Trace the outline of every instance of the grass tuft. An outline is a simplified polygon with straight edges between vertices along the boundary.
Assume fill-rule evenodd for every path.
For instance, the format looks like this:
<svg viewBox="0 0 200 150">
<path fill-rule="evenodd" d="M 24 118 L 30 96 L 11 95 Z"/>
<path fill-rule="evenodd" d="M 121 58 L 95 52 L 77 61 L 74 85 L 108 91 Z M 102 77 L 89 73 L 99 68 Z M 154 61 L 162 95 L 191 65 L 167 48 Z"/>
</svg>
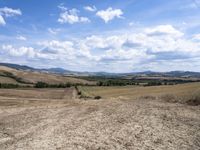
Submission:
<svg viewBox="0 0 200 150">
<path fill-rule="evenodd" d="M 173 94 L 166 94 L 161 96 L 160 98 L 166 102 L 173 103 L 178 103 L 185 104 L 193 106 L 197 106 L 200 105 L 200 92 L 198 91 L 199 92 L 188 93 L 180 96 L 180 95 L 178 96 L 177 94 L 176 96 Z"/>
</svg>

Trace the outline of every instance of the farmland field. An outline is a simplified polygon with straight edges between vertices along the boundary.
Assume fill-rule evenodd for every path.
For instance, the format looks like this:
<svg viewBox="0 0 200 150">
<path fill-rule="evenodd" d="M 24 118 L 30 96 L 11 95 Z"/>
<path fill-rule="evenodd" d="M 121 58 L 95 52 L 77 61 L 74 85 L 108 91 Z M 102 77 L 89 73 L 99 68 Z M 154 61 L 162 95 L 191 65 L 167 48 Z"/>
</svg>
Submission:
<svg viewBox="0 0 200 150">
<path fill-rule="evenodd" d="M 2 77 L 1 75 L 0 79 L 0 83 L 14 84 L 19 84 L 17 81 L 11 78 L 7 77 Z"/>
<path fill-rule="evenodd" d="M 161 86 L 146 87 L 140 86 L 113 86 L 115 87 L 110 86 L 106 87 L 107 86 L 80 86 L 79 88 L 82 92 L 84 95 L 93 97 L 96 96 L 100 96 L 104 98 L 113 98 L 124 97 L 129 99 L 132 98 L 136 98 L 142 96 L 154 95 L 157 96 L 165 94 L 169 94 L 182 95 L 194 92 L 200 92 L 200 83 L 196 82 L 198 83 L 192 83 L 175 85 Z"/>
<path fill-rule="evenodd" d="M 89 99 L 79 99 L 75 88 L 55 89 L 36 89 L 32 88 L 24 89 L 0 89 L 0 149 L 4 150 L 27 149 L 60 149 L 64 150 L 69 149 L 155 149 L 170 149 L 174 150 L 181 149 L 188 149 L 195 150 L 200 148 L 200 105 L 194 105 L 169 102 L 161 97 L 167 94 L 173 94 L 182 96 L 186 93 L 190 94 L 199 89 L 199 83 L 192 83 L 172 86 L 144 87 L 131 86 L 125 87 L 78 87 L 83 91 L 92 96 L 98 95 L 103 98 L 99 100 Z"/>
</svg>

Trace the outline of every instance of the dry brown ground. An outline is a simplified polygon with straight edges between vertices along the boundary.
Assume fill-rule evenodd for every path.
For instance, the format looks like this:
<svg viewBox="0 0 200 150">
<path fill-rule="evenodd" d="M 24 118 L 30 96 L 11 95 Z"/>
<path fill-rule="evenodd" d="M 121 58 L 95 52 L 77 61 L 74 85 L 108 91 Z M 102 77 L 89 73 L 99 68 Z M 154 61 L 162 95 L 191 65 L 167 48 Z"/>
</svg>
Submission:
<svg viewBox="0 0 200 150">
<path fill-rule="evenodd" d="M 110 86 L 106 87 L 102 86 L 85 86 L 81 87 L 80 85 L 79 89 L 87 96 L 100 96 L 104 98 L 115 98 L 122 97 L 126 99 L 134 99 L 142 96 L 151 95 L 160 96 L 164 94 L 173 94 L 181 96 L 183 96 L 186 94 L 190 94 L 194 92 L 199 92 L 200 94 L 200 82 L 194 82 L 196 83 L 180 84 L 176 85 L 160 86 L 149 86 L 145 87 L 141 86 L 118 86 L 112 87 Z"/>
<path fill-rule="evenodd" d="M 51 150 L 60 149 L 65 150 L 86 149 L 90 150 L 101 149 L 128 149 L 133 150 L 138 149 L 142 149 L 185 150 L 196 150 L 200 149 L 200 106 L 192 106 L 175 103 L 168 103 L 163 101 L 156 97 L 130 98 L 111 97 L 100 100 L 77 100 L 75 91 L 72 89 L 48 89 L 36 90 L 32 89 L 26 90 L 0 90 L 0 150 L 13 150 L 17 149 L 26 150 Z"/>
<path fill-rule="evenodd" d="M 40 81 L 45 82 L 51 84 L 68 83 L 66 82 L 73 83 L 92 84 L 94 85 L 96 82 L 89 81 L 82 79 L 80 79 L 72 77 L 59 75 L 47 73 L 43 73 L 30 71 L 22 71 L 14 69 L 8 67 L 0 66 L 0 73 L 3 72 L 9 72 L 16 76 L 17 77 L 21 78 L 24 81 L 30 83 L 36 83 Z M 11 82 L 11 83 L 16 84 L 17 81 L 13 80 L 15 81 Z M 0 76 L 0 81 L 4 79 L 1 79 L 1 78 L 5 78 Z M 1 82 L 4 83 L 6 82 Z M 10 80 L 12 80 L 11 78 Z"/>
<path fill-rule="evenodd" d="M 1 76 L 0 79 L 0 83 L 14 84 L 18 84 L 19 83 L 15 80 L 11 78 L 7 77 L 5 77 Z"/>
</svg>

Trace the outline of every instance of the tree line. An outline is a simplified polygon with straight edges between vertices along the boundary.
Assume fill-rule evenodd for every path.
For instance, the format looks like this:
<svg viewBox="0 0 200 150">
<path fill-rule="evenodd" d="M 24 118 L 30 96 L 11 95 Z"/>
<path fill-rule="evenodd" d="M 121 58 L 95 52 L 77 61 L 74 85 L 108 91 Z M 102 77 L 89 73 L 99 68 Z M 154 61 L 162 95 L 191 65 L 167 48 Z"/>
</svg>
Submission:
<svg viewBox="0 0 200 150">
<path fill-rule="evenodd" d="M 0 83 L 0 88 L 9 88 L 7 89 L 12 88 L 19 88 L 19 85 L 18 84 L 14 84 L 4 83 Z"/>
</svg>

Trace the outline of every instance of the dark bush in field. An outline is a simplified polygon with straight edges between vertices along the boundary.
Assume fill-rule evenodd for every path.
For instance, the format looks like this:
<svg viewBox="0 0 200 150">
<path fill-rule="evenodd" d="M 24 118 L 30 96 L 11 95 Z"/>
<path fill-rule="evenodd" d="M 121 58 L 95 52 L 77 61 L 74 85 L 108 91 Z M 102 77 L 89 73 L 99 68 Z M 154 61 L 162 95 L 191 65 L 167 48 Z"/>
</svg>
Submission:
<svg viewBox="0 0 200 150">
<path fill-rule="evenodd" d="M 93 98 L 97 100 L 101 99 L 101 96 L 96 96 Z"/>
<path fill-rule="evenodd" d="M 162 85 L 162 82 L 158 81 L 152 81 L 148 82 L 145 86 L 157 86 Z"/>
<path fill-rule="evenodd" d="M 145 95 L 147 96 L 142 96 L 138 99 L 142 99 L 140 100 L 145 99 L 148 100 L 146 99 L 151 100 L 155 100 L 157 98 L 155 96 L 149 95 Z"/>
<path fill-rule="evenodd" d="M 104 80 L 97 82 L 97 86 L 122 86 L 131 85 L 135 85 L 135 82 L 134 82 L 130 80 L 115 79 L 107 79 L 105 80 Z"/>
<path fill-rule="evenodd" d="M 64 88 L 71 87 L 71 84 L 70 83 L 62 84 L 50 84 L 43 82 L 38 82 L 35 84 L 35 88 Z"/>
<path fill-rule="evenodd" d="M 47 88 L 48 86 L 48 84 L 43 82 L 38 82 L 35 84 L 35 88 Z"/>
</svg>

